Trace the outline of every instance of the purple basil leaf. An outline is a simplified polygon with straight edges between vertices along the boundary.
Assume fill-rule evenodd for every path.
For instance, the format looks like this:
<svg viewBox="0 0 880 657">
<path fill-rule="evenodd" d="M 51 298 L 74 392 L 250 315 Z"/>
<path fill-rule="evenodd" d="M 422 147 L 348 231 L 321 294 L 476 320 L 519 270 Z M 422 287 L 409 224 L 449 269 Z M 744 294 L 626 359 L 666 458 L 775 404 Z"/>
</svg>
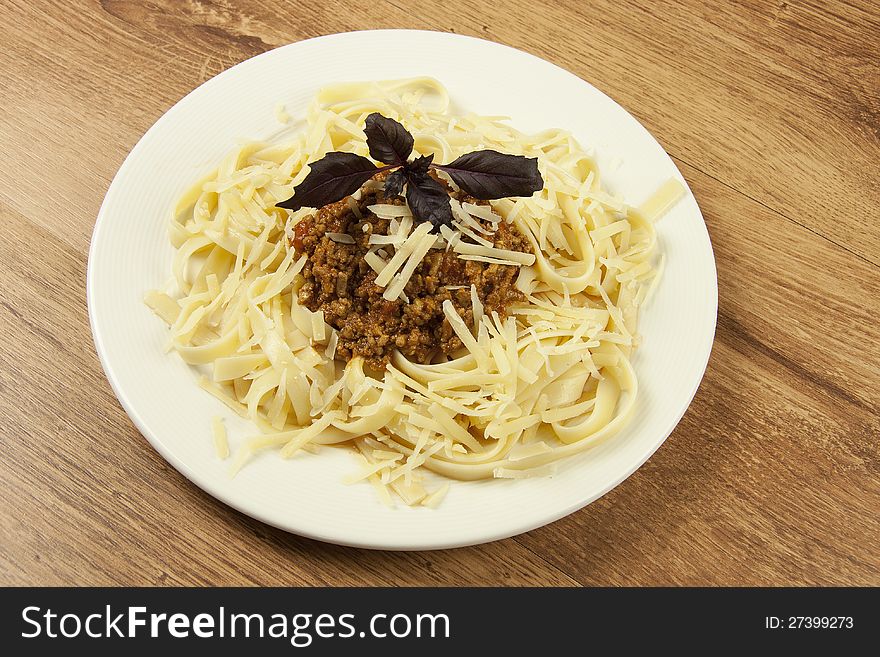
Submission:
<svg viewBox="0 0 880 657">
<path fill-rule="evenodd" d="M 406 170 L 416 175 L 426 175 L 434 157 L 432 153 L 431 154 L 426 156 L 422 156 L 405 165 Z"/>
<path fill-rule="evenodd" d="M 331 152 L 321 159 L 310 164 L 310 171 L 306 178 L 295 187 L 293 196 L 289 199 L 276 204 L 279 207 L 296 211 L 303 207 L 319 208 L 337 201 L 354 192 L 379 171 L 374 163 L 364 157 L 351 153 Z"/>
<path fill-rule="evenodd" d="M 399 169 L 389 174 L 385 181 L 384 195 L 389 198 L 400 196 L 406 181 L 406 175 L 404 171 Z"/>
<path fill-rule="evenodd" d="M 534 192 L 542 189 L 544 183 L 537 166 L 537 159 L 500 153 L 493 150 L 483 150 L 465 154 L 446 165 L 433 165 L 437 168 L 446 171 L 465 192 L 476 198 L 485 200 L 516 196 L 529 196 Z"/>
<path fill-rule="evenodd" d="M 367 137 L 367 143 L 371 157 L 377 161 L 389 164 L 403 165 L 412 151 L 414 140 L 413 136 L 398 122 L 375 112 L 367 116 L 364 130 Z"/>
<path fill-rule="evenodd" d="M 414 216 L 419 221 L 429 221 L 436 227 L 450 224 L 452 220 L 452 213 L 449 194 L 446 188 L 428 175 L 409 174 L 407 178 L 406 201 Z"/>
</svg>

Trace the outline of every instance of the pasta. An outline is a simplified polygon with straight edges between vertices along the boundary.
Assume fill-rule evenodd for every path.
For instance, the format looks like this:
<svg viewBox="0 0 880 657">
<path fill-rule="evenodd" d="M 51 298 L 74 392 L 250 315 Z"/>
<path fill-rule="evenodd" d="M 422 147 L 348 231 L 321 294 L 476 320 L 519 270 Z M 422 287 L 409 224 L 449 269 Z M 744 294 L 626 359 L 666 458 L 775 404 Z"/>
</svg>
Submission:
<svg viewBox="0 0 880 657">
<path fill-rule="evenodd" d="M 276 448 L 284 459 L 328 444 L 352 447 L 363 465 L 348 481 L 369 481 L 389 503 L 389 490 L 406 503 L 436 506 L 449 487 L 427 491 L 423 469 L 454 479 L 519 478 L 550 473 L 558 460 L 590 448 L 617 432 L 632 414 L 639 386 L 629 358 L 638 344 L 637 317 L 657 281 L 655 219 L 681 196 L 683 188 L 673 180 L 639 210 L 602 190 L 596 164 L 568 133 L 554 129 L 527 136 L 507 125 L 502 118 L 452 114 L 447 92 L 435 79 L 417 79 L 337 85 L 321 90 L 307 113 L 307 128 L 283 143 L 249 142 L 238 147 L 212 172 L 183 195 L 173 212 L 169 235 L 175 250 L 172 281 L 164 291 L 150 291 L 144 301 L 170 326 L 169 349 L 202 372 L 201 385 L 255 425 L 260 432 L 239 447 L 230 467 L 236 472 L 257 449 Z M 363 360 L 336 361 L 337 333 L 321 314 L 298 304 L 297 292 L 306 258 L 289 246 L 294 226 L 312 211 L 306 208 L 293 212 L 276 207 L 308 173 L 308 164 L 332 150 L 368 155 L 362 124 L 372 111 L 399 120 L 415 135 L 415 153 L 447 162 L 477 147 L 537 158 L 545 188 L 529 198 L 492 200 L 489 206 L 453 203 L 456 227 L 429 235 L 427 222 L 413 229 L 404 206 L 372 206 L 391 217 L 401 234 L 378 237 L 366 260 L 386 286 L 385 299 L 401 299 L 412 268 L 430 248 L 452 248 L 460 258 L 519 267 L 516 287 L 526 300 L 511 307 L 506 317 L 485 311 L 473 293 L 474 326 L 469 326 L 447 301 L 442 312 L 465 348 L 449 361 L 421 364 L 396 353 L 382 374 L 365 370 Z M 481 221 L 510 222 L 527 238 L 533 254 L 495 249 L 481 231 Z M 215 422 L 218 455 L 227 453 L 225 431 Z M 347 234 L 327 234 L 334 241 L 346 243 Z"/>
</svg>

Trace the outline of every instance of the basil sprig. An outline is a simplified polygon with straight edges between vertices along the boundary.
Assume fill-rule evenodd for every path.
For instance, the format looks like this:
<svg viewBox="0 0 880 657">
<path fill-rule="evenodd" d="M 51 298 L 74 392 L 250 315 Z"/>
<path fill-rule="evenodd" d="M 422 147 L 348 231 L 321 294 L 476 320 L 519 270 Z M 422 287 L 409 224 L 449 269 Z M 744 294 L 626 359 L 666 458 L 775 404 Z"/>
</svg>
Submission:
<svg viewBox="0 0 880 657">
<path fill-rule="evenodd" d="M 402 195 L 405 186 L 405 199 L 416 221 L 429 221 L 436 227 L 449 224 L 453 218 L 447 189 L 428 174 L 431 168 L 445 171 L 462 190 L 475 198 L 485 200 L 529 195 L 543 188 L 543 179 L 537 167 L 537 159 L 505 154 L 492 150 L 481 150 L 468 153 L 445 165 L 434 164 L 432 155 L 410 159 L 415 139 L 400 123 L 375 112 L 366 117 L 364 130 L 371 158 L 384 165 L 379 167 L 366 157 L 344 152 L 331 152 L 311 164 L 309 174 L 294 188 L 292 197 L 276 205 L 293 211 L 305 207 L 318 208 L 337 201 L 353 193 L 378 172 L 391 171 L 385 182 L 385 195 L 391 197 Z"/>
</svg>

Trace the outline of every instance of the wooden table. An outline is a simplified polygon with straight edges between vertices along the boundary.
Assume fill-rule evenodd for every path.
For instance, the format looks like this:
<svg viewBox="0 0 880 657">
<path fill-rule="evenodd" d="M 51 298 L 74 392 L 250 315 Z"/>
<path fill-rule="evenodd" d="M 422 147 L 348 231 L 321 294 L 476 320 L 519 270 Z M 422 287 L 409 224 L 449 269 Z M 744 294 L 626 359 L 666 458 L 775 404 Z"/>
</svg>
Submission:
<svg viewBox="0 0 880 657">
<path fill-rule="evenodd" d="M 0 260 L 2 264 L 0 361 L 0 584 L 164 584 L 389 585 L 880 584 L 878 445 L 880 434 L 880 96 L 880 12 L 874 2 L 683 2 L 453 1 L 421 4 L 367 0 L 329 2 L 117 0 L 53 3 L 2 0 L 0 28 Z M 85 302 L 85 274 L 90 233 L 106 188 L 130 148 L 157 118 L 190 89 L 234 63 L 288 42 L 339 31 L 392 27 L 421 28 L 463 33 L 510 44 L 568 68 L 618 100 L 660 140 L 690 183 L 706 218 L 717 258 L 720 298 L 717 338 L 704 382 L 679 427 L 645 466 L 604 498 L 559 522 L 512 539 L 477 547 L 429 553 L 389 553 L 341 548 L 293 536 L 250 519 L 211 499 L 170 467 L 138 433 L 113 396 L 93 349 Z"/>
</svg>

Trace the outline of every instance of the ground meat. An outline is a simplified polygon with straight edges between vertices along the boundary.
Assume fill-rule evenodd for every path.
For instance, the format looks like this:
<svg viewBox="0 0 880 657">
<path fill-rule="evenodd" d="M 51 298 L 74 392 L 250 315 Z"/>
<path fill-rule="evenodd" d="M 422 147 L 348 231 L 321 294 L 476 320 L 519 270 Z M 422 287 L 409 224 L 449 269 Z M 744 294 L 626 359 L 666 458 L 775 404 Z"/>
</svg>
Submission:
<svg viewBox="0 0 880 657">
<path fill-rule="evenodd" d="M 441 311 L 444 300 L 450 299 L 467 326 L 474 325 L 470 288 L 474 284 L 486 313 L 497 311 L 503 318 L 508 305 L 524 297 L 514 286 L 519 267 L 462 260 L 452 251 L 430 250 L 404 288 L 410 303 L 401 300 L 387 301 L 382 296 L 384 288 L 374 284 L 376 274 L 362 257 L 371 248 L 368 242 L 370 234 L 388 234 L 389 222 L 367 211 L 367 206 L 378 203 L 403 205 L 402 198 L 385 199 L 382 189 L 363 192 L 356 204 L 362 216 L 358 218 L 351 207 L 354 202 L 350 197 L 324 207 L 296 224 L 292 243 L 297 253 L 308 255 L 302 274 L 304 282 L 297 292 L 299 303 L 314 311 L 323 311 L 325 321 L 339 331 L 336 358 L 346 361 L 355 356 L 362 356 L 369 367 L 383 369 L 395 348 L 415 362 L 428 363 L 438 353 L 449 355 L 463 346 Z M 501 222 L 491 238 L 497 248 L 529 252 L 529 243 L 513 225 Z M 356 244 L 339 244 L 325 235 L 329 232 L 352 235 Z M 457 192 L 456 197 L 463 202 L 483 203 Z M 446 286 L 465 286 L 464 290 L 447 290 Z M 385 247 L 390 255 L 393 247 Z"/>
</svg>

